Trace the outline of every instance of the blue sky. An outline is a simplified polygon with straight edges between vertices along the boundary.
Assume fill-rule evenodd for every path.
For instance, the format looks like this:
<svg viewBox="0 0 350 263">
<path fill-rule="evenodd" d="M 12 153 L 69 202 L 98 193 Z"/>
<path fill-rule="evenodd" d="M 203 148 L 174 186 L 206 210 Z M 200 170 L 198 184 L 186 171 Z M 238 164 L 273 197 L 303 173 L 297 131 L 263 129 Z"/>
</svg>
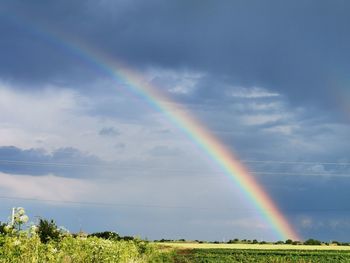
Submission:
<svg viewBox="0 0 350 263">
<path fill-rule="evenodd" d="M 52 218 L 73 231 L 81 229 L 88 231 L 114 230 L 123 234 L 153 238 L 180 238 L 218 240 L 238 238 L 276 239 L 274 231 L 252 207 L 236 185 L 226 178 L 215 164 L 208 162 L 207 156 L 161 112 L 153 108 L 142 98 L 131 93 L 122 80 L 118 81 L 49 35 L 55 33 L 71 36 L 104 54 L 111 60 L 122 61 L 171 98 L 178 109 L 188 110 L 238 156 L 270 195 L 302 237 L 349 241 L 350 225 L 349 189 L 350 181 L 349 69 L 350 59 L 349 4 L 344 1 L 306 1 L 302 2 L 258 1 L 143 1 L 27 1 L 3 1 L 0 7 L 0 194 L 1 221 L 6 220 L 12 206 L 25 206 L 34 221 L 36 216 Z"/>
</svg>

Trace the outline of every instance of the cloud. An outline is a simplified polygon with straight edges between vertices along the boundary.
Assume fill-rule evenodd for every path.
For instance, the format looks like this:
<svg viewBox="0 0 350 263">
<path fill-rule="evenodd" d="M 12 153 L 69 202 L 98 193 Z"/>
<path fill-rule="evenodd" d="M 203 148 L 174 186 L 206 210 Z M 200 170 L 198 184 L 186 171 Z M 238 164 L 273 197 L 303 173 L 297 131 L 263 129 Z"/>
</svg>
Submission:
<svg viewBox="0 0 350 263">
<path fill-rule="evenodd" d="M 10 174 L 18 174 L 37 175 L 44 176 L 51 173 L 55 175 L 74 178 L 75 177 L 85 177 L 94 176 L 94 172 L 96 173 L 96 167 L 94 167 L 102 164 L 101 160 L 92 155 L 82 153 L 78 150 L 73 148 L 59 148 L 50 153 L 42 149 L 35 148 L 27 149 L 22 149 L 12 146 L 0 146 L 0 171 Z"/>
<path fill-rule="evenodd" d="M 172 156 L 180 154 L 181 152 L 180 150 L 175 148 L 171 148 L 167 146 L 157 146 L 150 150 L 150 153 L 155 156 Z"/>
<path fill-rule="evenodd" d="M 116 149 L 123 149 L 127 146 L 123 143 L 119 143 L 114 146 Z"/>
<path fill-rule="evenodd" d="M 345 11 L 348 4 L 342 3 L 331 4 L 324 2 L 317 4 L 288 2 L 284 6 L 273 0 L 261 4 L 258 0 L 251 3 L 224 1 L 219 4 L 215 1 L 209 1 L 205 4 L 182 1 L 165 4 L 157 0 L 145 3 L 138 1 L 126 4 L 122 0 L 112 4 L 107 1 L 101 3 L 77 1 L 73 4 L 64 0 L 56 5 L 19 3 L 15 1 L 8 1 L 2 7 L 3 12 L 17 19 L 2 18 L 1 34 L 6 36 L 6 40 L 1 46 L 3 62 L 0 71 L 3 78 L 30 79 L 45 81 L 52 79 L 59 81 L 73 81 L 77 79 L 81 82 L 100 76 L 92 65 L 61 43 L 62 39 L 50 39 L 47 32 L 35 33 L 37 28 L 44 28 L 43 23 L 50 29 L 43 29 L 52 32 L 63 32 L 63 35 L 73 35 L 92 46 L 104 51 L 112 59 L 121 59 L 140 69 L 153 65 L 163 69 L 190 69 L 201 72 L 205 72 L 234 81 L 236 85 L 266 87 L 270 89 L 272 94 L 286 94 L 297 104 L 307 101 L 315 103 L 335 106 L 332 97 L 332 86 L 337 86 L 337 91 L 346 90 L 346 70 L 349 66 L 349 52 L 347 48 L 350 38 L 346 32 L 349 17 Z M 185 85 L 175 85 L 172 90 L 176 93 L 186 93 Z M 66 21 L 59 20 L 67 12 L 73 15 Z M 22 57 L 22 64 L 13 59 L 16 55 Z M 20 45 L 9 45 L 5 43 L 23 43 Z"/>
<path fill-rule="evenodd" d="M 94 185 L 89 182 L 77 179 L 57 177 L 51 174 L 47 174 L 39 177 L 28 175 L 8 174 L 0 172 L 0 188 L 2 197 L 29 198 L 43 200 L 43 202 L 52 200 L 57 201 L 81 201 L 91 193 L 95 189 Z"/>
<path fill-rule="evenodd" d="M 233 97 L 244 98 L 262 98 L 277 97 L 281 95 L 275 92 L 270 92 L 264 89 L 257 87 L 253 87 L 251 88 L 236 88 L 232 91 L 230 95 Z"/>
<path fill-rule="evenodd" d="M 99 132 L 99 135 L 104 136 L 112 136 L 112 137 L 120 135 L 120 132 L 113 127 L 106 127 L 102 128 Z"/>
</svg>

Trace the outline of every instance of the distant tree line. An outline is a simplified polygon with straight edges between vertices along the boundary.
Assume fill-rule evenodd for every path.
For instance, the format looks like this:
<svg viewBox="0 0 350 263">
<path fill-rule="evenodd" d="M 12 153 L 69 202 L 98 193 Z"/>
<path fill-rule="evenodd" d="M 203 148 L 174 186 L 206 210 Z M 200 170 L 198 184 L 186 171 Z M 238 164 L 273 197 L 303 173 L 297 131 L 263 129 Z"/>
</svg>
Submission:
<svg viewBox="0 0 350 263">
<path fill-rule="evenodd" d="M 281 244 L 294 245 L 335 245 L 350 246 L 350 242 L 337 242 L 339 241 L 324 242 L 314 239 L 308 239 L 305 241 L 298 241 L 290 239 L 288 239 L 285 241 L 268 242 L 266 241 L 259 241 L 256 239 L 251 240 L 249 239 L 243 239 L 241 240 L 237 238 L 233 238 L 226 242 L 222 241 L 213 241 L 213 242 L 198 240 L 174 239 L 167 239 L 153 240 L 156 242 L 188 242 L 205 243 L 224 244 L 222 243 L 233 244 L 277 244 L 283 245 Z"/>
<path fill-rule="evenodd" d="M 310 238 L 303 242 L 301 241 L 295 241 L 288 239 L 285 241 L 269 242 L 263 241 L 259 241 L 256 239 L 251 240 L 249 239 L 243 239 L 241 240 L 237 238 L 231 239 L 226 242 L 215 241 L 213 242 L 197 240 L 191 241 L 182 238 L 175 240 L 171 239 L 167 239 L 153 240 L 156 242 L 186 242 L 209 243 L 213 243 L 218 244 L 222 243 L 233 244 L 276 244 L 299 245 L 335 245 L 350 246 L 350 242 L 337 242 L 339 241 L 324 242 L 314 239 Z M 54 220 L 49 220 L 40 218 L 38 223 L 35 227 L 35 230 L 39 236 L 42 243 L 47 243 L 52 240 L 53 241 L 59 241 L 64 235 L 67 231 L 61 227 L 61 228 L 57 226 Z M 130 241 L 135 241 L 135 238 L 131 236 L 121 236 L 117 233 L 112 231 L 105 231 L 101 232 L 97 232 L 90 234 L 86 234 L 82 232 L 73 234 L 75 236 L 84 235 L 88 237 L 96 237 L 104 239 L 119 241 L 119 240 Z M 0 222 L 0 234 L 5 234 L 9 232 L 9 224 Z"/>
<path fill-rule="evenodd" d="M 134 240 L 135 238 L 131 236 L 121 236 L 117 233 L 113 231 L 106 231 L 102 232 L 96 232 L 88 235 L 88 237 L 96 237 L 104 239 L 113 240 L 117 241 L 122 240 L 127 241 Z"/>
</svg>

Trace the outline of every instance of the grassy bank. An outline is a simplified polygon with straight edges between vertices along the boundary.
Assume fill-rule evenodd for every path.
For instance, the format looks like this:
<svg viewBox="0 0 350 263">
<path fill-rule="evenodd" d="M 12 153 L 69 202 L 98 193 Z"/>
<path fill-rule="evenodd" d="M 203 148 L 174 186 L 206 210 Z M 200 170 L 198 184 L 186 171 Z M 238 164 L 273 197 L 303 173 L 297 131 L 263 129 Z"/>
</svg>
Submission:
<svg viewBox="0 0 350 263">
<path fill-rule="evenodd" d="M 67 263 L 74 262 L 82 263 L 95 262 L 118 262 L 127 263 L 132 262 L 136 263 L 153 262 L 164 262 L 162 255 L 163 252 L 153 245 L 141 240 L 125 241 L 119 241 L 105 240 L 100 238 L 92 237 L 87 238 L 68 236 L 63 238 L 58 242 L 51 241 L 43 244 L 38 236 L 26 237 L 28 236 L 0 236 L 0 263 L 20 262 L 23 263 L 29 262 L 33 263 L 48 262 L 63 262 Z"/>
</svg>

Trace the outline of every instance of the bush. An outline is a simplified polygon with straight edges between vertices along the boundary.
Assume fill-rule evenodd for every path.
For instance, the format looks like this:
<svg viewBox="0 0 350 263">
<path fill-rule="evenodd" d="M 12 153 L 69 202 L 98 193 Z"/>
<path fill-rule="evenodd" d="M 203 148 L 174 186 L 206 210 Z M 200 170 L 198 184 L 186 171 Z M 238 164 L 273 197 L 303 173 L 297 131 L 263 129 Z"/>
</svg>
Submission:
<svg viewBox="0 0 350 263">
<path fill-rule="evenodd" d="M 156 248 L 146 242 L 116 241 L 106 240 L 95 237 L 85 238 L 74 238 L 71 236 L 64 237 L 58 242 L 49 242 L 45 244 L 41 243 L 40 239 L 37 235 L 32 237 L 18 236 L 5 236 L 0 249 L 0 262 L 12 262 L 16 263 L 23 262 L 53 263 L 62 262 L 82 263 L 105 262 L 116 262 L 125 263 L 136 262 L 140 263 L 153 262 L 160 262 L 161 253 L 156 250 Z"/>
<path fill-rule="evenodd" d="M 305 245 L 321 245 L 321 242 L 318 240 L 313 239 L 309 239 L 305 241 L 304 244 Z"/>
<path fill-rule="evenodd" d="M 6 233 L 6 228 L 7 224 L 5 223 L 0 222 L 0 234 L 1 234 L 5 235 Z"/>
<path fill-rule="evenodd" d="M 37 231 L 38 233 L 38 235 L 42 243 L 47 243 L 52 240 L 53 241 L 59 241 L 60 237 L 60 232 L 54 220 L 51 220 L 49 221 L 45 219 L 40 219 L 39 222 Z"/>
<path fill-rule="evenodd" d="M 135 238 L 131 236 L 124 236 L 119 238 L 121 239 L 119 240 L 129 241 L 133 241 Z"/>
<path fill-rule="evenodd" d="M 120 236 L 115 232 L 111 231 L 106 231 L 102 232 L 99 232 L 93 233 L 87 236 L 90 237 L 95 237 L 111 240 L 120 240 Z"/>
<path fill-rule="evenodd" d="M 289 239 L 288 238 L 285 242 L 285 244 L 293 244 L 293 240 Z"/>
</svg>

